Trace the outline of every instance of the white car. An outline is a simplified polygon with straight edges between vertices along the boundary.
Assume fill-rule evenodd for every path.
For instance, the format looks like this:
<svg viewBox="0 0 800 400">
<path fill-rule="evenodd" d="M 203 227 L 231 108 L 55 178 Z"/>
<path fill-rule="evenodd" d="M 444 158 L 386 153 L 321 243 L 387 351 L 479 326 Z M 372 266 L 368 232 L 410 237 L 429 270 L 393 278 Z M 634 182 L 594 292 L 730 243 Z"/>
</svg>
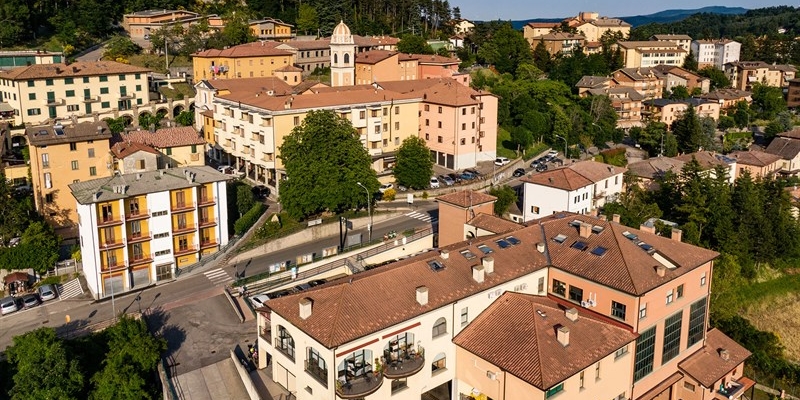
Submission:
<svg viewBox="0 0 800 400">
<path fill-rule="evenodd" d="M 268 295 L 264 294 L 261 294 L 250 297 L 250 301 L 254 308 L 259 308 L 263 307 L 265 302 L 267 302 L 270 298 Z"/>
<path fill-rule="evenodd" d="M 390 189 L 393 189 L 394 187 L 395 186 L 391 183 L 387 183 L 380 186 L 379 189 L 380 193 L 383 193 Z"/>
<path fill-rule="evenodd" d="M 552 158 L 556 157 L 558 155 L 558 151 L 554 150 L 551 150 L 546 154 Z"/>
<path fill-rule="evenodd" d="M 497 157 L 495 160 L 494 164 L 498 166 L 503 166 L 509 163 L 510 161 L 508 158 L 504 157 Z"/>
<path fill-rule="evenodd" d="M 38 290 L 39 296 L 42 301 L 46 301 L 54 299 L 57 297 L 57 290 L 52 284 L 46 284 L 39 287 Z"/>
<path fill-rule="evenodd" d="M 430 187 L 435 189 L 440 187 L 440 183 L 437 177 L 431 177 L 430 182 Z"/>
<path fill-rule="evenodd" d="M 0 314 L 5 315 L 14 312 L 18 310 L 18 306 L 15 298 L 10 296 L 0 300 Z"/>
</svg>

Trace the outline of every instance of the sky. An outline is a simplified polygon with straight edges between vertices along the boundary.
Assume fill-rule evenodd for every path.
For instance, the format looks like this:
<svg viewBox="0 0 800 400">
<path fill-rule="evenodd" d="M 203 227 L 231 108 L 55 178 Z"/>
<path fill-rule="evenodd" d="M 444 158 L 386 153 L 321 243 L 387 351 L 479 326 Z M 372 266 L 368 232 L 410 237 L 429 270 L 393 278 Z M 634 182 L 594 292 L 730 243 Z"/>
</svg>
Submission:
<svg viewBox="0 0 800 400">
<path fill-rule="evenodd" d="M 564 18 L 577 15 L 581 11 L 592 11 L 597 12 L 602 16 L 616 17 L 625 16 L 646 15 L 669 9 L 695 9 L 707 6 L 717 6 L 740 7 L 750 9 L 781 5 L 791 5 L 797 7 L 797 4 L 790 4 L 785 0 L 730 0 L 726 3 L 718 0 L 674 0 L 669 2 L 657 1 L 621 0 L 596 0 L 592 1 L 582 0 L 565 1 L 539 0 L 449 0 L 451 7 L 460 6 L 462 18 L 473 20 L 520 20 L 540 18 Z"/>
</svg>

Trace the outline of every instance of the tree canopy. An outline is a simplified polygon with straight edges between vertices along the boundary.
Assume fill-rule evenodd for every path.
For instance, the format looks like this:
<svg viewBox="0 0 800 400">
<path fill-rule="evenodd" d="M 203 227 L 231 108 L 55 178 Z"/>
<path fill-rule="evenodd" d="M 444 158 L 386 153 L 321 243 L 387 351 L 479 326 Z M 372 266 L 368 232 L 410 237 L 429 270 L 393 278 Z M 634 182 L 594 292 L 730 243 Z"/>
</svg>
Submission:
<svg viewBox="0 0 800 400">
<path fill-rule="evenodd" d="M 408 34 L 403 36 L 397 44 L 397 51 L 402 53 L 419 54 L 434 54 L 434 50 L 423 37 L 411 34 Z"/>
<path fill-rule="evenodd" d="M 14 385 L 11 391 L 11 400 L 44 399 L 78 399 L 83 388 L 84 380 L 83 374 L 79 367 L 78 361 L 69 357 L 60 339 L 56 338 L 55 331 L 51 328 L 40 328 L 13 338 L 13 344 L 7 351 L 9 360 L 15 368 L 15 373 L 13 377 Z"/>
<path fill-rule="evenodd" d="M 424 140 L 416 136 L 410 136 L 404 140 L 397 152 L 397 161 L 394 170 L 394 175 L 398 184 L 415 189 L 423 189 L 428 187 L 430 179 L 433 174 L 433 163 L 430 155 L 430 151 Z"/>
<path fill-rule="evenodd" d="M 280 157 L 286 169 L 287 179 L 281 182 L 281 203 L 286 211 L 294 218 L 304 218 L 320 214 L 326 211 L 338 213 L 349 209 L 367 206 L 362 188 L 357 185 L 358 181 L 372 193 L 376 192 L 379 185 L 375 172 L 371 168 L 371 158 L 359 139 L 358 134 L 349 121 L 328 110 L 310 111 L 301 124 L 293 129 L 280 147 Z"/>
<path fill-rule="evenodd" d="M 506 23 L 501 25 L 493 34 L 490 39 L 481 46 L 478 51 L 478 59 L 483 61 L 492 65 L 501 73 L 515 73 L 520 64 L 527 63 L 531 63 L 533 59 L 530 46 L 523 36 L 521 32 L 513 29 L 510 23 Z"/>
</svg>

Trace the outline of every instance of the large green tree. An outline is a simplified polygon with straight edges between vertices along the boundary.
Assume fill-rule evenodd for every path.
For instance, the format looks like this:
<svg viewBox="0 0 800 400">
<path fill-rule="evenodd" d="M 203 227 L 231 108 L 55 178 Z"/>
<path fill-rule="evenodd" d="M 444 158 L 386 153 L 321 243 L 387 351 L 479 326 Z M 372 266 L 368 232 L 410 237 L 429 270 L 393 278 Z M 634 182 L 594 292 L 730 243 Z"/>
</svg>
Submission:
<svg viewBox="0 0 800 400">
<path fill-rule="evenodd" d="M 703 133 L 701 125 L 694 108 L 691 104 L 678 119 L 673 122 L 672 126 L 672 130 L 678 141 L 678 148 L 680 152 L 687 153 L 697 152 L 701 148 L 705 142 L 703 137 Z"/>
<path fill-rule="evenodd" d="M 427 42 L 423 37 L 416 35 L 408 34 L 403 36 L 401 40 L 397 44 L 397 50 L 400 52 L 410 54 L 434 54 L 434 50 Z"/>
<path fill-rule="evenodd" d="M 769 86 L 759 83 L 755 83 L 753 86 L 752 97 L 752 104 L 751 108 L 756 112 L 758 118 L 770 120 L 776 117 L 777 114 L 781 112 L 786 111 L 787 107 L 781 88 Z"/>
<path fill-rule="evenodd" d="M 731 84 L 729 79 L 722 70 L 713 66 L 708 66 L 697 71 L 699 75 L 710 79 L 710 89 L 712 90 L 731 87 Z"/>
<path fill-rule="evenodd" d="M 11 400 L 48 399 L 78 399 L 84 385 L 84 376 L 80 369 L 78 361 L 69 357 L 61 340 L 56 337 L 55 332 L 52 328 L 40 328 L 13 338 L 13 344 L 7 351 L 8 359 L 15 367 L 16 372 L 13 377 L 14 385 L 10 394 Z"/>
<path fill-rule="evenodd" d="M 394 170 L 395 177 L 397 184 L 416 189 L 425 189 L 429 184 L 430 178 L 433 173 L 433 163 L 431 159 L 430 150 L 427 146 L 424 140 L 416 136 L 411 136 L 404 140 L 399 149 L 397 155 L 397 161 Z"/>
<path fill-rule="evenodd" d="M 319 27 L 318 15 L 316 9 L 311 5 L 307 3 L 301 3 L 299 7 L 297 20 L 296 23 L 298 32 L 302 32 L 307 35 L 311 32 L 315 34 Z"/>
<path fill-rule="evenodd" d="M 498 198 L 497 199 L 494 204 L 494 211 L 495 215 L 502 216 L 508 211 L 511 205 L 517 203 L 517 193 L 513 188 L 507 185 L 504 185 L 499 187 L 493 187 L 488 193 Z"/>
<path fill-rule="evenodd" d="M 510 23 L 505 23 L 496 30 L 491 38 L 480 47 L 478 51 L 478 58 L 492 65 L 501 73 L 515 73 L 519 65 L 523 63 L 531 63 L 533 59 L 530 45 L 520 32 L 513 29 Z"/>
<path fill-rule="evenodd" d="M 371 168 L 371 157 L 361 142 L 358 134 L 349 121 L 328 110 L 310 111 L 301 124 L 293 129 L 280 147 L 280 153 L 287 172 L 287 179 L 281 183 L 281 203 L 286 211 L 294 218 L 303 218 L 318 215 L 326 211 L 339 212 L 358 207 L 366 207 L 367 203 L 363 190 L 357 183 L 364 185 L 370 193 L 376 192 L 379 185 L 375 172 Z"/>
</svg>

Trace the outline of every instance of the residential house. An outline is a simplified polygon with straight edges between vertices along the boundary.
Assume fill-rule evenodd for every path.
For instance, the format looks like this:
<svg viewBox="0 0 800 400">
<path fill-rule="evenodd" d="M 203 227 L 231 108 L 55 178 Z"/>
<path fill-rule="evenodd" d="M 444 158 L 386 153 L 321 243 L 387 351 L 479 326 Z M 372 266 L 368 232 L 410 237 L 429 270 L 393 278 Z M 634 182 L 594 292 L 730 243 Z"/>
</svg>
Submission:
<svg viewBox="0 0 800 400">
<path fill-rule="evenodd" d="M 372 36 L 371 39 L 376 42 L 373 46 L 375 50 L 380 50 L 397 51 L 397 45 L 400 40 L 399 38 L 388 36 L 383 35 L 381 36 Z"/>
<path fill-rule="evenodd" d="M 463 47 L 464 46 L 464 42 L 465 36 L 461 35 L 453 35 L 449 37 L 449 40 L 454 49 L 459 49 Z"/>
<path fill-rule="evenodd" d="M 780 133 L 774 138 L 765 151 L 768 153 L 780 156 L 782 160 L 781 165 L 780 173 L 784 175 L 795 176 L 800 172 L 800 129 L 795 129 L 791 131 Z"/>
<path fill-rule="evenodd" d="M 584 91 L 581 97 L 592 96 L 607 96 L 610 100 L 612 105 L 618 116 L 617 123 L 617 128 L 626 129 L 642 125 L 643 102 L 644 98 L 638 91 L 631 87 L 619 86 L 615 86 L 617 87 L 592 89 Z"/>
<path fill-rule="evenodd" d="M 575 86 L 578 90 L 578 95 L 582 96 L 591 89 L 607 89 L 615 86 L 617 84 L 610 77 L 600 76 L 583 76 L 576 84 Z"/>
<path fill-rule="evenodd" d="M 790 108 L 795 108 L 800 106 L 800 79 L 796 78 L 787 81 L 788 87 L 786 98 L 787 106 Z"/>
<path fill-rule="evenodd" d="M 149 93 L 147 83 L 147 75 L 150 69 L 109 61 L 79 61 L 68 65 L 59 63 L 49 64 L 36 64 L 4 71 L 0 71 L 0 97 L 13 109 L 15 125 L 28 124 L 39 124 L 59 118 L 68 119 L 75 116 L 80 121 L 88 120 L 93 121 L 109 117 L 117 117 L 124 111 L 130 111 L 149 102 Z"/>
<path fill-rule="evenodd" d="M 407 54 L 382 50 L 372 50 L 357 54 L 355 58 L 355 85 L 375 83 L 375 82 L 418 79 L 418 68 L 417 59 Z"/>
<path fill-rule="evenodd" d="M 624 190 L 623 174 L 628 170 L 622 167 L 617 167 L 591 160 L 574 163 L 564 167 L 549 170 L 539 174 L 529 176 L 525 176 L 520 179 L 523 183 L 523 213 L 525 222 L 555 214 L 562 211 L 583 214 L 593 213 L 607 202 L 612 201 Z"/>
<path fill-rule="evenodd" d="M 695 111 L 698 118 L 711 118 L 715 121 L 719 120 L 721 108 L 719 103 L 708 100 L 696 98 L 680 99 L 663 99 L 657 99 L 645 100 L 643 103 L 650 121 L 660 122 L 664 123 L 669 127 L 677 120 L 681 118 L 686 110 L 691 106 Z"/>
<path fill-rule="evenodd" d="M 63 52 L 54 52 L 39 50 L 19 50 L 15 51 L 0 51 L 0 70 L 5 69 L 10 69 L 18 67 L 23 67 L 35 64 L 51 64 L 62 63 L 64 57 Z"/>
<path fill-rule="evenodd" d="M 480 232 L 481 223 L 477 221 L 484 216 L 493 216 L 496 197 L 488 194 L 467 190 L 463 190 L 439 196 L 436 199 L 439 204 L 439 218 L 452 222 L 446 225 L 441 225 L 439 231 L 439 246 L 443 247 L 466 240 L 490 234 L 509 231 L 503 226 L 499 228 L 492 226 Z M 493 222 L 499 220 L 496 218 L 487 218 Z"/>
<path fill-rule="evenodd" d="M 64 238 L 74 238 L 78 236 L 79 218 L 77 214 L 75 201 L 69 194 L 68 184 L 112 176 L 111 159 L 108 152 L 112 135 L 105 121 L 76 123 L 67 126 L 59 124 L 51 125 L 29 126 L 25 131 L 28 142 L 31 180 L 36 211 L 55 229 L 57 234 Z"/>
<path fill-rule="evenodd" d="M 664 82 L 659 77 L 654 69 L 650 68 L 624 68 L 613 72 L 612 76 L 617 86 L 630 87 L 637 91 L 643 96 L 645 100 L 661 98 L 663 94 Z"/>
<path fill-rule="evenodd" d="M 214 49 L 205 50 L 192 54 L 193 70 L 193 77 L 195 84 L 201 80 L 221 78 L 227 79 L 275 76 L 275 70 L 293 64 L 293 53 L 279 48 L 280 42 L 266 41 L 257 41 L 227 48 L 222 50 Z"/>
<path fill-rule="evenodd" d="M 293 65 L 286 65 L 285 67 L 279 68 L 274 71 L 275 77 L 283 81 L 292 86 L 296 86 L 302 83 L 302 69 Z"/>
<path fill-rule="evenodd" d="M 291 40 L 283 43 L 277 48 L 289 51 L 294 54 L 294 65 L 303 70 L 303 76 L 310 76 L 315 70 L 330 67 L 333 56 L 331 51 L 332 37 L 313 40 Z M 348 27 L 346 34 L 352 37 L 352 43 L 355 47 L 354 53 L 358 53 L 376 49 L 389 50 L 392 46 L 396 47 L 396 42 L 388 38 L 375 37 L 365 37 L 351 34 Z"/>
<path fill-rule="evenodd" d="M 273 40 L 282 42 L 290 40 L 294 38 L 295 34 L 293 31 L 294 26 L 277 19 L 265 18 L 266 19 L 252 20 L 248 23 L 251 33 L 260 40 Z"/>
<path fill-rule="evenodd" d="M 632 25 L 618 18 L 611 18 L 604 16 L 600 17 L 598 13 L 592 12 L 581 12 L 578 16 L 568 20 L 569 26 L 577 29 L 578 33 L 584 36 L 585 40 L 589 42 L 599 42 L 605 32 L 617 32 L 621 34 L 622 38 L 627 38 L 630 34 L 630 30 Z"/>
<path fill-rule="evenodd" d="M 673 158 L 660 156 L 650 158 L 643 160 L 630 163 L 626 166 L 632 175 L 636 178 L 637 183 L 642 189 L 654 191 L 658 189 L 657 180 L 664 177 L 667 173 L 671 173 L 677 176 L 681 174 L 684 165 L 683 161 Z"/>
<path fill-rule="evenodd" d="M 559 32 L 553 32 L 531 38 L 531 45 L 534 49 L 539 43 L 543 43 L 545 47 L 551 55 L 559 54 L 570 55 L 574 51 L 581 49 L 585 43 L 585 37 L 578 34 Z"/>
<path fill-rule="evenodd" d="M 716 179 L 716 167 L 722 167 L 725 171 L 729 185 L 733 184 L 737 175 L 737 159 L 713 152 L 701 150 L 693 153 L 682 154 L 673 158 L 684 163 L 684 165 L 695 159 L 699 165 L 701 172 L 712 179 Z"/>
<path fill-rule="evenodd" d="M 688 52 L 672 42 L 666 41 L 618 41 L 617 46 L 622 53 L 624 62 L 623 63 L 625 68 L 653 67 L 661 64 L 681 66 Z"/>
<path fill-rule="evenodd" d="M 753 179 L 769 177 L 781 169 L 783 162 L 781 156 L 779 155 L 757 150 L 752 150 L 748 151 L 736 151 L 729 154 L 727 156 L 736 160 L 737 166 L 735 178 L 737 178 L 747 171 Z"/>
<path fill-rule="evenodd" d="M 718 40 L 693 40 L 691 43 L 691 50 L 696 60 L 699 69 L 711 66 L 722 70 L 726 64 L 739 62 L 741 47 L 741 43 L 727 39 L 720 39 Z"/>
<path fill-rule="evenodd" d="M 456 346 L 456 390 L 462 396 L 481 397 L 502 400 L 522 399 L 543 400 L 561 394 L 573 399 L 626 399 L 632 385 L 631 372 L 634 368 L 634 356 L 632 352 L 638 335 L 616 320 L 575 306 L 554 296 L 543 296 L 506 292 L 494 302 L 453 339 Z"/>
<path fill-rule="evenodd" d="M 695 89 L 699 89 L 701 94 L 708 93 L 710 88 L 710 79 L 701 76 L 695 73 L 678 66 L 658 65 L 653 67 L 653 71 L 663 79 L 664 83 L 664 89 L 672 91 L 677 86 L 685 86 L 691 94 Z"/>
<path fill-rule="evenodd" d="M 175 24 L 180 24 L 185 27 L 199 22 L 206 17 L 197 13 L 185 10 L 170 10 L 162 9 L 156 10 L 153 9 L 149 10 L 139 11 L 123 15 L 122 26 L 130 38 L 148 40 L 150 35 L 156 31 Z"/>
<path fill-rule="evenodd" d="M 143 130 L 134 130 L 125 132 L 120 135 L 119 141 L 131 143 L 139 143 L 151 147 L 160 153 L 157 168 L 170 168 L 188 166 L 205 166 L 204 150 L 206 142 L 193 126 L 185 127 L 172 127 L 160 128 L 153 131 Z"/>
<path fill-rule="evenodd" d="M 111 146 L 111 151 L 114 161 L 114 170 L 122 174 L 129 174 L 153 170 L 158 168 L 159 163 L 159 159 L 162 155 L 159 151 L 148 145 L 136 142 L 130 142 L 120 141 Z"/>
<path fill-rule="evenodd" d="M 434 55 L 416 54 L 407 55 L 416 59 L 418 68 L 417 79 L 427 79 L 450 78 L 456 79 L 464 85 L 469 87 L 469 73 L 460 74 L 459 69 L 460 59 L 453 57 L 447 57 L 435 54 Z"/>
<path fill-rule="evenodd" d="M 533 41 L 533 37 L 540 37 L 547 34 L 551 33 L 555 29 L 560 27 L 560 22 L 528 22 L 523 28 L 523 36 L 531 45 L 534 49 L 537 43 Z"/>
<path fill-rule="evenodd" d="M 684 50 L 689 51 L 691 47 L 692 38 L 690 36 L 682 34 L 657 34 L 652 36 L 651 36 L 649 40 L 654 41 L 662 41 L 675 43 L 679 47 Z"/>
<path fill-rule="evenodd" d="M 747 91 L 735 89 L 717 89 L 708 93 L 696 96 L 698 98 L 718 102 L 724 110 L 730 109 L 734 107 L 741 101 L 746 101 L 749 105 L 752 101 L 752 93 Z"/>
<path fill-rule="evenodd" d="M 738 61 L 724 64 L 723 70 L 731 82 L 731 86 L 735 89 L 750 91 L 755 83 L 759 83 L 767 86 L 784 88 L 789 86 L 789 81 L 795 78 L 796 72 L 796 67 L 789 65 L 776 65 L 770 64 L 760 61 Z"/>
<path fill-rule="evenodd" d="M 68 186 L 77 203 L 77 212 L 80 217 L 82 267 L 87 286 L 96 300 L 146 287 L 151 284 L 173 279 L 177 269 L 194 264 L 203 256 L 215 253 L 228 242 L 228 225 L 226 185 L 229 177 L 208 166 L 156 170 L 149 167 L 145 171 L 73 183 Z"/>
<path fill-rule="evenodd" d="M 475 24 L 470 21 L 465 19 L 462 19 L 454 21 L 454 33 L 461 35 L 465 35 L 469 33 L 474 30 Z"/>
</svg>

